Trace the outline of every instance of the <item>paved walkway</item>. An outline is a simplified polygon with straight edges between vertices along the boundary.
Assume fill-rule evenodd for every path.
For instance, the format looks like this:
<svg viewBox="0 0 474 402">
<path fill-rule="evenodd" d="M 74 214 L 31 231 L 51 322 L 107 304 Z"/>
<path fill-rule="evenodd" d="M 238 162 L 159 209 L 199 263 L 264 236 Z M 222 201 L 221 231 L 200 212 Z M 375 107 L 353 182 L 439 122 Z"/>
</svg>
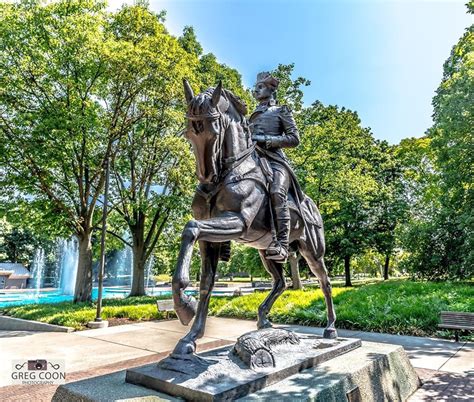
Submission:
<svg viewBox="0 0 474 402">
<path fill-rule="evenodd" d="M 49 401 L 54 393 L 57 386 L 10 386 L 11 360 L 33 359 L 66 360 L 67 382 L 98 376 L 141 365 L 159 361 L 167 355 L 181 337 L 187 332 L 188 327 L 182 327 L 176 319 L 168 321 L 144 322 L 108 328 L 68 333 L 57 333 L 10 331 L 0 331 L 0 401 Z M 353 331 L 340 330 L 339 335 L 347 337 L 356 337 L 366 341 L 398 344 L 404 347 L 424 384 L 411 398 L 411 401 L 434 400 L 474 400 L 474 343 L 448 341 L 444 340 Z M 242 334 L 256 328 L 255 321 L 239 320 L 209 317 L 205 336 L 198 341 L 198 350 L 205 350 L 233 343 Z M 291 326 L 301 332 L 321 334 L 322 328 Z"/>
</svg>

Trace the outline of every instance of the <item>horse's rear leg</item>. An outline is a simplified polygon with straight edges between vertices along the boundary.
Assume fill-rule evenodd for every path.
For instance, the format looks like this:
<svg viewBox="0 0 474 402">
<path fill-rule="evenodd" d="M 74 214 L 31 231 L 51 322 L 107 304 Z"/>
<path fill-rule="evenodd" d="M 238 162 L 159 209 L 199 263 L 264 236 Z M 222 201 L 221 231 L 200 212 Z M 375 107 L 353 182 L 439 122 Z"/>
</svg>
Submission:
<svg viewBox="0 0 474 402">
<path fill-rule="evenodd" d="M 181 339 L 174 349 L 173 353 L 180 354 L 185 354 L 194 353 L 196 348 L 195 341 L 203 336 L 204 332 L 211 292 L 214 285 L 216 271 L 219 259 L 220 244 L 201 241 L 199 243 L 202 262 L 202 269 L 200 283 L 200 297 L 197 309 L 196 316 L 190 331 L 186 336 Z"/>
<path fill-rule="evenodd" d="M 259 251 L 260 256 L 265 268 L 271 275 L 273 279 L 273 287 L 271 291 L 259 307 L 258 312 L 258 320 L 257 325 L 258 329 L 267 328 L 272 326 L 271 322 L 268 320 L 267 316 L 271 308 L 276 300 L 283 292 L 286 288 L 285 280 L 283 270 L 283 265 L 275 261 L 266 259 L 265 256 L 265 251 Z"/>
<path fill-rule="evenodd" d="M 323 333 L 324 338 L 334 339 L 337 338 L 337 331 L 335 327 L 336 316 L 332 296 L 332 289 L 325 265 L 323 256 L 317 257 L 314 254 L 311 250 L 307 248 L 305 244 L 300 244 L 300 252 L 307 262 L 311 270 L 317 277 L 324 295 L 327 309 L 327 325 Z"/>
</svg>

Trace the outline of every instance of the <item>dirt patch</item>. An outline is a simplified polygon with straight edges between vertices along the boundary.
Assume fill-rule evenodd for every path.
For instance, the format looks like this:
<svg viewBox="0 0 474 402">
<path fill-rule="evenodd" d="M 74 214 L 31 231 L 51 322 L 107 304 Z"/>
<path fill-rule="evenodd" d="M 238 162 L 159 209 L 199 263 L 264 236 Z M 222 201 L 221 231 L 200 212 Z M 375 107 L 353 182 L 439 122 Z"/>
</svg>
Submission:
<svg viewBox="0 0 474 402">
<path fill-rule="evenodd" d="M 142 320 L 132 320 L 128 318 L 108 318 L 109 326 L 109 327 L 130 324 L 135 324 L 143 322 L 154 321 L 167 321 L 166 319 L 158 320 L 160 319 Z"/>
<path fill-rule="evenodd" d="M 143 322 L 144 321 L 138 320 L 131 320 L 128 318 L 109 318 L 108 317 L 109 327 L 123 325 L 137 323 Z"/>
</svg>

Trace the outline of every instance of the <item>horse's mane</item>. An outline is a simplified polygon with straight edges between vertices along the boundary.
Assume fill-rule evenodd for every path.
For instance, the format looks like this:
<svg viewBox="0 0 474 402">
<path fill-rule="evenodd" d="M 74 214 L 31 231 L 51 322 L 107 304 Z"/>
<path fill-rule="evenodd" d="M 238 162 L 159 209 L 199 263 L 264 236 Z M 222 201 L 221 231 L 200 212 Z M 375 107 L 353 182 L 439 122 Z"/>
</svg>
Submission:
<svg viewBox="0 0 474 402">
<path fill-rule="evenodd" d="M 240 98 L 231 92 L 230 90 L 224 89 L 223 91 L 224 95 L 233 105 L 236 108 L 238 112 L 245 116 L 246 115 L 248 111 L 247 104 Z"/>
<path fill-rule="evenodd" d="M 195 96 L 191 101 L 189 105 L 189 110 L 191 114 L 197 116 L 207 114 L 212 108 L 210 100 L 211 100 L 213 92 L 215 88 L 211 87 L 203 92 Z M 239 113 L 244 116 L 246 115 L 248 111 L 246 103 L 241 99 L 237 96 L 233 94 L 230 90 L 222 89 L 222 96 L 226 102 L 230 102 Z"/>
</svg>

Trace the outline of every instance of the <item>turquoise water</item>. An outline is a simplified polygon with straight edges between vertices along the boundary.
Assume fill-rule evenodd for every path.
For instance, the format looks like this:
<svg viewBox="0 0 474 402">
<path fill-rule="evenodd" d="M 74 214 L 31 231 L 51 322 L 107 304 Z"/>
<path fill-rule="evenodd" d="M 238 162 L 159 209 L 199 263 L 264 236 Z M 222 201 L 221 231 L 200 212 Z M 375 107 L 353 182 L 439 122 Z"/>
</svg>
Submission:
<svg viewBox="0 0 474 402">
<path fill-rule="evenodd" d="M 33 304 L 56 303 L 66 301 L 72 301 L 74 296 L 61 294 L 60 290 L 42 291 L 38 293 L 34 290 L 29 291 L 17 292 L 10 292 L 0 291 L 0 308 L 3 307 L 28 304 Z M 130 289 L 124 288 L 111 288 L 105 287 L 103 291 L 103 298 L 123 298 L 129 295 Z M 151 295 L 156 296 L 171 295 L 171 291 L 153 291 Z M 94 288 L 92 292 L 92 296 L 94 300 L 97 299 L 98 289 Z"/>
</svg>

